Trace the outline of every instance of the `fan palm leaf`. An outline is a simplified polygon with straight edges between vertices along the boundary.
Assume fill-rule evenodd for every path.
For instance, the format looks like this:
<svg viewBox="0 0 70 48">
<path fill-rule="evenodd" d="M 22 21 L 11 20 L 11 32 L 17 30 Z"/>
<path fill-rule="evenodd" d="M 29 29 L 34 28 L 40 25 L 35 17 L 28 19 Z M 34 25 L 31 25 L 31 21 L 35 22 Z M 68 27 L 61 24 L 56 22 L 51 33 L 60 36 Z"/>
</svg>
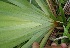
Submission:
<svg viewBox="0 0 70 48">
<path fill-rule="evenodd" d="M 37 8 L 33 5 L 31 4 L 26 0 L 7 0 L 10 2 L 6 2 L 0 1 L 0 48 L 12 48 L 26 41 L 28 41 L 28 42 L 24 44 L 21 48 L 29 48 L 32 44 L 32 43 L 36 41 L 38 42 L 42 41 L 41 40 L 44 36 L 44 35 L 48 33 L 51 28 L 54 28 L 54 20 L 49 17 L 50 15 L 47 11 L 47 9 L 45 13 L 43 12 L 46 10 L 43 11 Z"/>
</svg>

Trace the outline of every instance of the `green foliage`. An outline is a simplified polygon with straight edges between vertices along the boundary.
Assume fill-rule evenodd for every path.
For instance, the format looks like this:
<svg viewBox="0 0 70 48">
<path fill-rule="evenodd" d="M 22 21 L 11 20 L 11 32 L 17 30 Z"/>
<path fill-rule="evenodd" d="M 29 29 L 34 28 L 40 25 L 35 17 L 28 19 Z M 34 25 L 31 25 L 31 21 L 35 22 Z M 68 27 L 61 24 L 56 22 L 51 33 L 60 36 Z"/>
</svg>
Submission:
<svg viewBox="0 0 70 48">
<path fill-rule="evenodd" d="M 25 44 L 20 48 L 27 48 L 31 47 L 32 43 L 36 41 L 39 42 L 41 41 L 45 34 L 47 34 L 47 33 L 49 30 L 50 29 L 53 27 L 54 27 L 54 23 L 52 22 L 54 22 L 49 16 L 48 18 L 49 14 L 48 16 L 49 13 L 47 12 L 46 14 L 41 10 L 37 8 L 32 4 L 31 4 L 26 0 L 7 0 L 11 3 L 5 3 L 7 2 L 0 1 L 0 48 L 12 48 L 22 43 L 23 43 Z M 24 43 L 25 41 L 29 41 L 26 43 Z"/>
<path fill-rule="evenodd" d="M 70 27 L 68 24 L 66 27 L 64 25 L 64 31 L 63 36 L 67 36 L 69 38 L 62 39 L 62 42 L 67 43 L 69 43 L 70 38 L 69 29 L 70 31 L 69 27 Z"/>
<path fill-rule="evenodd" d="M 44 48 L 45 45 L 47 40 L 48 40 L 49 35 L 52 33 L 53 29 L 54 28 L 50 29 L 50 30 L 45 36 L 42 40 L 40 44 L 40 48 Z"/>
<path fill-rule="evenodd" d="M 52 13 L 50 10 L 50 9 L 45 1 L 46 1 L 48 0 L 32 0 L 31 4 L 29 1 L 30 0 L 0 0 L 0 48 L 12 48 L 18 45 L 19 47 L 20 48 L 20 47 L 22 48 L 31 48 L 31 44 L 32 46 L 33 42 L 37 42 L 40 43 L 40 47 L 43 48 L 44 48 L 44 44 L 45 46 L 46 41 L 51 33 L 52 33 L 53 30 L 52 28 L 54 28 L 55 24 L 54 26 L 54 21 L 58 21 L 63 22 L 64 27 L 64 31 L 63 35 L 68 37 L 70 40 L 69 28 L 70 30 L 70 22 L 69 18 L 67 23 L 66 20 L 64 12 L 62 6 L 60 5 L 65 3 L 64 0 L 59 0 L 58 4 L 59 2 L 59 12 L 61 15 L 56 18 Z M 21 47 L 21 43 L 22 43 L 22 47 Z M 33 2 L 35 1 L 35 3 Z M 50 30 L 51 28 L 52 30 Z"/>
<path fill-rule="evenodd" d="M 64 23 L 66 22 L 66 20 L 63 8 L 62 8 L 61 4 L 63 1 L 64 0 L 59 0 L 59 10 Z"/>
<path fill-rule="evenodd" d="M 63 36 L 67 36 L 69 38 L 67 39 L 63 39 L 62 42 L 69 42 L 70 38 L 70 20 L 69 18 L 66 28 L 64 25 L 64 31 Z"/>
<path fill-rule="evenodd" d="M 21 47 L 22 48 L 29 48 L 33 43 L 34 42 L 40 42 L 43 37 L 48 31 L 47 30 L 49 29 L 45 28 L 47 29 L 40 30 L 40 32 L 39 32 L 32 37 L 26 44 Z"/>
<path fill-rule="evenodd" d="M 70 19 L 69 22 L 68 22 L 66 27 L 67 31 L 67 33 L 66 33 L 70 41 Z"/>
<path fill-rule="evenodd" d="M 36 0 L 36 1 L 41 8 L 47 16 L 55 20 L 56 22 L 56 17 L 52 14 L 48 6 L 49 5 L 46 5 L 44 0 Z"/>
</svg>

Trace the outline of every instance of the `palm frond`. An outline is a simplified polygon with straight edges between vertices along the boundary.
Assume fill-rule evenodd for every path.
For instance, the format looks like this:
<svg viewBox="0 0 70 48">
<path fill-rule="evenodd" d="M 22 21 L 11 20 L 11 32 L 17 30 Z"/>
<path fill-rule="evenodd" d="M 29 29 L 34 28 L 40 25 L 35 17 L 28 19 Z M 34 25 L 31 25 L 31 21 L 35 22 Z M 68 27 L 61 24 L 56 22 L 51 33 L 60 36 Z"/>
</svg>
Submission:
<svg viewBox="0 0 70 48">
<path fill-rule="evenodd" d="M 54 25 L 53 21 L 54 23 L 53 18 L 52 20 L 49 16 L 48 18 L 46 14 L 43 14 L 45 13 L 31 4 L 26 0 L 7 0 L 12 3 L 8 3 L 1 1 L 0 2 L 0 48 L 12 48 L 28 40 L 30 40 L 25 44 L 24 44 L 22 48 L 26 47 L 27 48 L 32 45 L 33 42 L 36 41 L 40 42 L 40 41 L 44 36 L 50 28 L 54 27 Z M 29 46 L 25 46 L 29 44 L 30 44 Z"/>
</svg>

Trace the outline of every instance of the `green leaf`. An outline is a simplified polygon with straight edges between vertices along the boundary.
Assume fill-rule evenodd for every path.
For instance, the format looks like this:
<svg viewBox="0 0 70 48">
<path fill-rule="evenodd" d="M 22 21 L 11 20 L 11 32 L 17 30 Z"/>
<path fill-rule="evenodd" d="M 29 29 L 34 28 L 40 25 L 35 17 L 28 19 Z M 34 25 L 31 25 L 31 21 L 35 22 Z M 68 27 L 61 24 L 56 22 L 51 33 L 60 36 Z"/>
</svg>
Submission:
<svg viewBox="0 0 70 48">
<path fill-rule="evenodd" d="M 63 35 L 68 37 L 70 40 L 70 33 L 69 35 L 70 25 L 70 21 L 68 22 L 66 28 L 64 25 L 64 31 Z"/>
<path fill-rule="evenodd" d="M 63 3 L 64 1 L 65 0 L 60 0 L 59 3 Z"/>
<path fill-rule="evenodd" d="M 0 1 L 9 2 L 6 0 L 0 0 Z"/>
<path fill-rule="evenodd" d="M 63 26 L 64 27 L 64 31 L 63 36 L 67 36 L 69 38 L 65 39 L 67 38 L 63 39 L 62 40 L 62 44 L 63 42 L 66 43 L 70 40 L 70 36 L 69 31 L 68 31 L 70 26 L 69 25 L 65 26 L 67 27 Z"/>
<path fill-rule="evenodd" d="M 68 20 L 66 28 L 68 31 L 67 35 L 68 37 L 70 41 L 70 32 L 69 34 L 70 30 L 70 18 L 69 21 Z"/>
<path fill-rule="evenodd" d="M 27 0 L 32 3 L 30 4 L 32 4 L 38 8 L 41 9 L 40 7 L 35 0 Z"/>
<path fill-rule="evenodd" d="M 37 9 L 33 10 L 35 9 L 31 10 L 33 8 L 28 8 L 29 6 L 28 7 L 26 6 L 30 3 L 26 4 L 26 3 L 27 2 L 23 3 L 24 4 L 20 6 L 24 6 L 22 10 L 22 7 L 15 6 L 17 5 L 15 3 L 15 5 L 8 3 L 0 1 L 0 48 L 12 48 L 28 40 L 32 40 L 28 42 L 31 42 L 31 45 L 35 40 L 33 36 L 35 35 L 36 37 L 36 34 L 39 35 L 36 39 L 37 41 L 37 38 L 38 38 L 39 41 L 39 38 L 40 37 L 41 37 L 40 40 L 41 39 L 42 39 L 41 35 L 44 35 L 44 34 L 48 32 L 46 32 L 49 26 L 49 28 L 50 28 L 54 26 L 53 22 L 55 22 L 50 18 L 49 18 L 40 10 L 35 7 L 35 8 Z M 34 7 L 34 6 L 31 5 L 30 7 Z M 14 1 L 16 0 L 12 0 L 10 1 Z M 20 5 L 21 1 L 20 3 L 17 4 Z M 30 43 L 25 43 L 28 44 Z"/>
<path fill-rule="evenodd" d="M 43 11 L 42 11 L 34 6 L 35 5 L 30 4 L 27 0 L 7 0 L 10 2 L 14 4 L 23 9 L 26 8 L 28 8 L 28 10 L 32 10 L 31 11 L 39 14 L 42 15 L 46 16 Z"/>
<path fill-rule="evenodd" d="M 56 22 L 56 17 L 51 13 L 49 8 L 47 4 L 46 6 L 46 2 L 45 4 L 44 0 L 35 0 L 44 12 L 47 16 L 55 20 Z"/>
<path fill-rule="evenodd" d="M 44 48 L 44 44 L 45 46 L 47 39 L 48 41 L 48 38 L 52 32 L 53 31 L 53 27 L 52 30 L 51 28 L 49 32 L 48 30 L 48 32 L 42 40 L 40 44 L 40 48 Z"/>
<path fill-rule="evenodd" d="M 59 10 L 64 23 L 64 26 L 66 21 L 66 20 L 63 8 L 61 6 L 61 0 L 59 0 Z"/>
<path fill-rule="evenodd" d="M 49 16 L 49 14 L 47 10 L 47 6 L 44 1 L 45 0 L 35 0 L 45 13 L 45 14 Z"/>
<path fill-rule="evenodd" d="M 67 27 L 66 29 L 64 25 L 64 31 L 63 36 L 67 36 L 68 32 L 68 31 Z"/>
<path fill-rule="evenodd" d="M 63 22 L 63 20 L 61 16 L 57 16 L 57 21 Z"/>
<path fill-rule="evenodd" d="M 46 29 L 40 30 L 40 32 L 37 33 L 36 35 L 33 36 L 25 45 L 23 45 L 21 48 L 29 48 L 33 44 L 33 42 L 40 42 L 41 40 L 44 36 L 47 33 L 50 28 L 46 27 Z M 47 29 L 48 28 L 48 29 Z"/>
</svg>

